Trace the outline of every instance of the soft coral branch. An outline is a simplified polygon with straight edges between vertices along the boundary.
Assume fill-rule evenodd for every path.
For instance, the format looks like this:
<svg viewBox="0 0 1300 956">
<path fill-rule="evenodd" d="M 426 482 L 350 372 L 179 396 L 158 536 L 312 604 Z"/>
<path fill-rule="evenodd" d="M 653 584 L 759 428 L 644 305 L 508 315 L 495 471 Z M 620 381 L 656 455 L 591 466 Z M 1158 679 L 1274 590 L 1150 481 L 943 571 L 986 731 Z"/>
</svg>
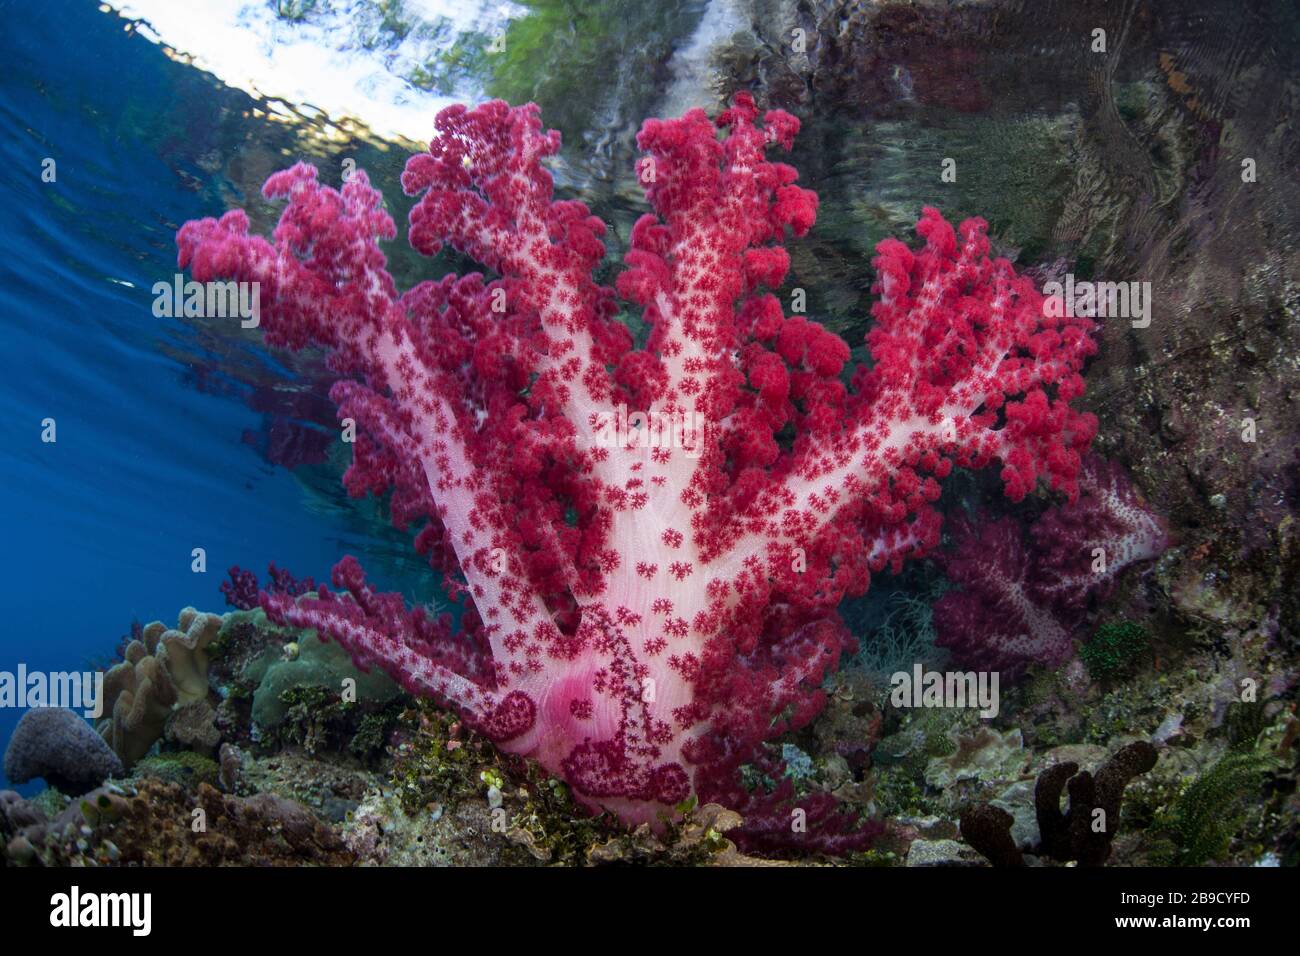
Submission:
<svg viewBox="0 0 1300 956">
<path fill-rule="evenodd" d="M 808 431 L 775 470 L 785 474 L 758 487 L 741 510 L 741 521 L 751 529 L 750 548 L 762 539 L 779 550 L 792 541 L 810 541 L 864 504 L 868 554 L 879 529 L 920 522 L 911 535 L 919 541 L 912 557 L 937 544 L 937 525 L 929 510 L 953 465 L 978 468 L 998 459 L 1008 497 L 1018 501 L 1042 478 L 1073 497 L 1080 456 L 1097 432 L 1095 416 L 1072 409 L 1070 403 L 1082 393 L 1081 366 L 1095 350 L 1090 320 L 1047 316 L 1041 295 L 1003 259 L 990 259 L 985 222 L 967 219 L 958 233 L 933 209 L 926 209 L 917 228 L 927 244 L 917 253 L 893 239 L 878 246 L 875 323 L 867 338 L 874 364 L 855 371 L 856 390 L 840 419 Z"/>
<path fill-rule="evenodd" d="M 612 320 L 615 308 L 611 290 L 594 283 L 591 274 L 604 255 L 605 224 L 578 201 L 554 201 L 552 179 L 541 161 L 559 151 L 559 133 L 542 131 L 538 107 L 531 105 L 513 109 L 498 100 L 473 110 L 457 105 L 440 112 L 428 152 L 412 157 L 401 179 L 406 193 L 421 196 L 411 213 L 410 243 L 419 251 L 433 256 L 445 242 L 502 276 L 496 310 L 536 319 L 515 328 L 510 352 L 519 359 L 526 354 L 535 404 L 552 404 L 563 410 L 572 427 L 589 441 L 591 415 L 612 399 L 612 385 L 606 369 L 630 349 L 631 339 L 625 327 Z M 478 340 L 489 343 L 500 338 L 499 333 Z"/>
</svg>

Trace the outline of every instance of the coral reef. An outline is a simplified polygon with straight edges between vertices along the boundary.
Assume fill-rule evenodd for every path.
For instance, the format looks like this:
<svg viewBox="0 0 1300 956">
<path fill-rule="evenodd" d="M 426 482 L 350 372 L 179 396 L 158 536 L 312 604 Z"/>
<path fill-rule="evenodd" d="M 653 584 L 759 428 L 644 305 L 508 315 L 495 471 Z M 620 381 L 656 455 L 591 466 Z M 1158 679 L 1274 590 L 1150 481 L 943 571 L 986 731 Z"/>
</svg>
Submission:
<svg viewBox="0 0 1300 956">
<path fill-rule="evenodd" d="M 67 802 L 52 790 L 29 800 L 0 793 L 0 856 L 6 864 L 351 863 L 372 865 L 757 865 L 765 861 L 739 851 L 745 845 L 766 856 L 825 863 L 829 859 L 792 846 L 784 831 L 762 821 L 777 818 L 761 801 L 776 794 L 783 807 L 791 800 L 848 818 L 827 820 L 819 847 L 857 865 L 972 866 L 982 861 L 1040 864 L 1059 857 L 1132 863 L 1294 860 L 1295 747 L 1300 723 L 1272 696 L 1264 702 L 1222 704 L 1240 674 L 1261 673 L 1257 657 L 1270 646 L 1259 634 L 1233 644 L 1220 684 L 1208 684 L 1194 666 L 1165 674 L 1150 673 L 1151 654 L 1104 692 L 1079 697 L 1069 707 L 1080 709 L 1083 728 L 1059 704 L 1042 713 L 1033 710 L 1044 688 L 1067 679 L 1063 674 L 1042 675 L 1003 696 L 1003 713 L 991 723 L 948 711 L 879 711 L 855 673 L 843 670 L 827 684 L 828 709 L 795 737 L 801 744 L 767 749 L 743 768 L 744 792 L 733 795 L 734 804 L 755 808 L 756 827 L 733 808 L 679 804 L 678 822 L 626 829 L 608 814 L 589 817 L 570 788 L 537 765 L 496 748 L 454 715 L 428 701 L 415 701 L 383 729 L 378 755 L 365 763 L 350 759 L 348 748 L 312 750 L 286 736 L 252 744 L 255 753 L 222 743 L 219 762 L 190 751 L 165 750 L 137 761 L 130 777 Z M 304 637 L 271 624 L 260 612 L 228 616 L 209 676 L 219 692 L 247 666 L 249 657 Z M 1162 756 L 1155 767 L 1126 782 L 1119 779 L 1137 766 L 1148 744 L 1125 748 L 1114 758 L 1094 743 L 1051 743 L 1096 728 L 1096 740 L 1146 727 Z M 886 828 L 872 825 L 876 849 L 855 853 L 856 840 L 837 846 L 832 838 L 843 822 L 857 826 L 846 808 L 889 819 Z M 1079 822 L 1103 809 L 1108 827 L 1118 825 L 1116 794 L 1123 792 L 1123 829 L 1099 835 Z M 192 833 L 193 811 L 204 810 L 207 833 Z M 323 687 L 290 688 L 290 695 L 323 693 Z M 1279 674 L 1268 684 L 1272 694 L 1286 685 Z M 1072 794 L 1068 813 L 1059 807 L 1062 791 Z M 215 783 L 233 802 L 215 802 Z M 251 840 L 246 856 L 231 841 Z M 272 829 L 252 840 L 253 826 Z"/>
<path fill-rule="evenodd" d="M 1169 862 L 1178 865 L 1201 865 L 1223 855 L 1245 819 L 1243 804 L 1259 786 L 1269 762 L 1264 757 L 1248 754 L 1228 754 L 1183 792 L 1154 828 L 1157 837 L 1166 836 L 1175 848 Z"/>
<path fill-rule="evenodd" d="M 997 460 L 1008 497 L 1019 501 L 1042 480 L 1073 498 L 1080 455 L 1095 435 L 1095 419 L 1070 407 L 1083 390 L 1080 366 L 1095 349 L 1091 320 L 1046 315 L 1041 295 L 1004 260 L 991 259 L 983 221 L 969 220 L 956 231 L 933 209 L 923 211 L 920 251 L 892 239 L 879 244 L 870 365 L 855 369 L 851 394 L 840 380 L 849 346 L 803 316 L 786 317 L 775 295 L 790 263 L 781 241 L 811 228 L 817 202 L 789 166 L 764 159 L 768 146 L 790 147 L 799 122 L 780 110 L 759 115 L 744 93 L 712 124 L 702 111 L 643 125 L 641 179 L 654 212 L 638 221 L 617 292 L 642 308 L 651 333 L 643 351 L 614 318 L 614 292 L 593 282 L 605 226 L 578 201 L 556 201 L 542 160 L 559 150 L 558 133 L 543 134 L 535 106 L 448 107 L 428 151 L 409 160 L 402 186 L 420 197 L 411 214 L 410 244 L 430 256 L 449 243 L 502 277 L 448 276 L 398 295 L 377 243 L 396 229 L 363 173 L 350 178 L 340 193 L 320 185 L 304 164 L 270 177 L 263 194 L 289 200 L 271 244 L 251 235 L 242 211 L 186 224 L 177 236 L 181 262 L 201 281 L 224 276 L 260 283 L 266 340 L 295 350 L 312 343 L 331 349 L 340 414 L 361 424 L 346 482 L 353 495 L 391 490 L 394 524 L 428 521 L 416 544 L 447 577 L 448 593 L 471 597 L 459 633 L 367 585 L 355 560 L 345 558 L 316 597 L 265 592 L 258 599 L 274 619 L 324 633 L 344 645 L 362 667 L 381 666 L 412 691 L 447 701 L 499 745 L 565 777 L 585 806 L 656 825 L 689 795 L 752 807 L 745 826 L 755 835 L 790 832 L 786 786 L 763 798 L 740 789 L 737 770 L 770 738 L 805 725 L 823 705 L 818 685 L 850 642 L 834 614 L 841 597 L 865 591 L 870 575 L 937 544 L 939 483 L 955 465 L 979 468 Z M 847 846 L 842 816 L 822 803 L 797 808 L 819 823 L 831 844 Z"/>
<path fill-rule="evenodd" d="M 74 712 L 60 708 L 38 708 L 26 711 L 16 727 L 4 753 L 4 770 L 6 778 L 13 783 L 22 783 L 42 777 L 48 785 L 74 796 L 98 786 L 108 778 L 123 775 L 122 761 L 88 723 Z"/>
<path fill-rule="evenodd" d="M 221 590 L 234 608 L 196 663 L 133 625 L 102 732 L 122 757 L 69 723 L 74 747 L 47 781 L 75 793 L 114 779 L 85 799 L 0 792 L 0 864 L 324 863 L 501 865 L 758 864 L 736 847 L 817 865 L 1300 865 L 1300 600 L 1297 234 L 1295 105 L 1291 4 L 1258 4 L 1224 31 L 1214 0 L 1184 0 L 1176 17 L 1146 5 L 967 3 L 748 0 L 661 11 L 604 4 L 579 27 L 567 4 L 546 4 L 512 20 L 492 91 L 532 91 L 591 158 L 561 157 L 534 109 L 500 105 L 444 113 L 434 148 L 411 161 L 404 198 L 359 174 L 335 193 L 300 166 L 270 179 L 265 202 L 251 197 L 286 155 L 311 160 L 328 180 L 347 158 L 392 181 L 403 158 L 359 129 L 228 89 L 173 57 L 169 97 L 191 107 L 162 154 L 188 190 L 250 207 L 181 234 L 196 276 L 259 279 L 273 362 L 207 318 L 162 345 L 195 389 L 240 396 L 264 420 L 241 439 L 275 464 L 331 461 L 309 480 L 332 482 L 345 454 L 360 519 L 393 518 L 379 553 L 409 530 L 460 606 L 448 618 L 375 592 L 349 558 L 321 588 L 271 565 L 269 580 L 234 567 Z M 705 97 L 745 88 L 806 109 L 797 161 L 816 198 L 762 150 L 789 146 L 797 125 L 740 97 L 715 126 L 702 113 L 645 125 L 635 177 L 655 212 L 633 228 L 626 121 L 660 96 L 681 21 L 727 12 Z M 1151 323 L 1050 323 L 1024 285 L 1064 277 L 1150 282 Z M 892 707 L 880 687 L 910 666 L 944 667 L 1003 670 L 999 715 Z M 631 32 L 650 71 L 551 100 L 589 75 L 564 57 L 568 48 L 604 63 Z M 955 229 L 927 209 L 920 250 L 882 244 L 873 289 L 861 265 L 882 236 L 903 234 L 934 195 L 946 212 L 986 216 Z M 434 250 L 449 268 L 480 260 L 484 274 L 397 287 Z M 1126 474 L 1083 455 L 1095 427 L 1095 449 L 1124 464 L 1156 508 L 1132 498 Z M 18 760 L 59 742 L 19 725 Z M 385 3 L 381 39 L 398 38 L 414 21 Z M 604 257 L 604 237 L 632 250 L 617 281 Z M 412 249 L 386 241 L 414 203 Z M 1111 43 L 1103 57 L 1079 39 L 1100 27 Z M 1075 411 L 1086 357 L 1090 418 Z M 956 156 L 960 180 L 934 182 L 946 158 Z M 500 73 L 546 60 L 548 77 Z M 358 441 L 336 441 L 335 408 Z M 810 322 L 783 284 L 809 294 Z M 454 55 L 484 57 L 478 33 Z M 280 22 L 318 15 L 289 3 Z M 951 548 L 937 553 L 942 510 Z"/>
</svg>

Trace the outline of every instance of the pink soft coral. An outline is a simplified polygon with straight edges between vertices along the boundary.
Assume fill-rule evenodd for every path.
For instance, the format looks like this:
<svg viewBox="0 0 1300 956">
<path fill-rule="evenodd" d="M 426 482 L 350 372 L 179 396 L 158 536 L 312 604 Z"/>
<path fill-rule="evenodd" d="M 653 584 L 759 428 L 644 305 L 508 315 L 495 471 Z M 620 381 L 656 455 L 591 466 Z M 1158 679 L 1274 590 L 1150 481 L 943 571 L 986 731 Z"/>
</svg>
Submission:
<svg viewBox="0 0 1300 956">
<path fill-rule="evenodd" d="M 342 415 L 360 426 L 346 485 L 354 495 L 389 492 L 394 523 L 426 522 L 417 544 L 471 602 L 458 633 L 370 590 L 349 558 L 317 599 L 264 594 L 271 615 L 334 637 L 362 664 L 382 666 L 412 690 L 450 703 L 506 750 L 530 756 L 571 783 L 580 800 L 633 822 L 651 820 L 692 793 L 738 801 L 734 771 L 772 737 L 807 723 L 822 707 L 821 681 L 851 642 L 835 611 L 842 596 L 865 591 L 871 572 L 923 553 L 938 542 L 937 484 L 955 464 L 977 468 L 997 459 L 1008 495 L 1019 500 L 1042 478 L 1072 495 L 1080 455 L 1095 433 L 1095 420 L 1069 405 L 1084 390 L 1079 368 L 1094 348 L 1088 320 L 1044 317 L 1041 296 L 1002 259 L 989 259 L 984 222 L 970 219 L 956 231 L 933 209 L 923 211 L 920 251 L 893 240 L 880 244 L 871 365 L 845 381 L 846 343 L 814 322 L 784 313 L 775 295 L 790 262 L 781 242 L 812 227 L 818 201 L 789 166 L 764 159 L 769 145 L 791 146 L 799 121 L 776 110 L 759 125 L 752 99 L 742 93 L 714 125 L 701 110 L 643 126 L 638 172 L 653 211 L 636 224 L 617 293 L 641 306 L 652 333 L 641 351 L 616 317 L 615 291 L 594 281 L 606 226 L 580 202 L 555 200 L 543 161 L 560 149 L 557 132 L 543 133 L 536 106 L 451 107 L 439 114 L 430 150 L 409 160 L 402 185 L 421 197 L 411 214 L 410 243 L 429 255 L 449 243 L 499 276 L 446 276 L 399 295 L 377 244 L 397 231 L 362 172 L 335 193 L 302 164 L 268 179 L 265 195 L 289 200 L 271 244 L 248 233 L 243 212 L 186 224 L 179 233 L 180 260 L 199 279 L 259 280 L 267 341 L 290 348 L 323 345 L 341 378 L 331 391 Z M 670 425 L 610 431 L 611 420 Z"/>
</svg>

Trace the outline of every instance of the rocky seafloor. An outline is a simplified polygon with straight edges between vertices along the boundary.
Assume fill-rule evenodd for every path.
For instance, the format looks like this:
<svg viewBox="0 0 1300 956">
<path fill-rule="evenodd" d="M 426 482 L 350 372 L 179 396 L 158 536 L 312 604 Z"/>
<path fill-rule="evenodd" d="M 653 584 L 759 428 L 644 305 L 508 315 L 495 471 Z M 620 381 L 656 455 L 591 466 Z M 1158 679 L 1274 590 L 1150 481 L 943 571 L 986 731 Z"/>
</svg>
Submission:
<svg viewBox="0 0 1300 956">
<path fill-rule="evenodd" d="M 174 629 L 155 623 L 135 631 L 105 684 L 112 706 L 96 735 L 72 712 L 42 712 L 38 735 L 17 729 L 5 757 L 8 774 L 39 771 L 59 782 L 31 798 L 0 792 L 0 847 L 9 866 L 198 865 L 737 865 L 773 862 L 739 852 L 726 833 L 742 820 L 722 806 L 684 806 L 682 820 L 658 835 L 583 813 L 562 783 L 463 728 L 453 714 L 407 696 L 380 674 L 359 674 L 339 647 L 269 623 L 261 611 L 206 615 L 187 608 Z M 1035 672 L 1002 693 L 1000 713 L 991 720 L 967 710 L 893 708 L 882 676 L 855 659 L 829 680 L 828 707 L 812 725 L 777 745 L 799 792 L 826 791 L 887 827 L 871 849 L 835 859 L 790 849 L 780 861 L 827 865 L 966 866 L 1102 862 L 1078 847 L 1051 846 L 1072 839 L 1035 804 L 1036 782 L 1055 775 L 1058 799 L 1067 777 L 1090 770 L 1103 790 L 1107 765 L 1142 751 L 1153 765 L 1120 774 L 1117 833 L 1099 850 L 1107 865 L 1295 865 L 1300 862 L 1299 721 L 1294 711 L 1295 678 L 1274 607 L 1242 604 L 1225 590 L 1179 588 L 1179 548 L 1145 573 L 1132 576 L 1110 610 L 1155 605 L 1156 611 L 1101 632 L 1101 647 L 1055 672 Z M 1004 821 L 1015 861 L 998 856 L 999 838 L 974 829 Z M 927 618 L 922 604 L 906 625 L 925 631 Z M 755 774 L 751 786 L 771 786 Z"/>
</svg>

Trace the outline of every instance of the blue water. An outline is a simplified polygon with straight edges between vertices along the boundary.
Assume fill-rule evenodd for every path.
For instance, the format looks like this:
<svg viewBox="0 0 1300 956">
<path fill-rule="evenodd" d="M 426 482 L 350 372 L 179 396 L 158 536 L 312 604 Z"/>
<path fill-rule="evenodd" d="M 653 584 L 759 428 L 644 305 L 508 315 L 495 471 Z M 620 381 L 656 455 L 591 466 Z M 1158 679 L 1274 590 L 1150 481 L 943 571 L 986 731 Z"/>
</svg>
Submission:
<svg viewBox="0 0 1300 956">
<path fill-rule="evenodd" d="M 218 586 L 231 563 L 264 572 L 268 561 L 321 580 L 342 553 L 381 555 L 367 565 L 380 585 L 418 591 L 420 581 L 381 556 L 399 553 L 402 540 L 346 499 L 333 476 L 312 465 L 293 470 L 268 463 L 245 438 L 264 433 L 270 418 L 250 407 L 251 388 L 222 369 L 257 367 L 270 386 L 291 387 L 294 376 L 249 341 L 152 315 L 152 285 L 175 274 L 174 230 L 187 219 L 224 211 L 211 176 L 195 166 L 181 168 L 163 144 L 168 124 L 184 125 L 185 103 L 167 92 L 174 64 L 154 45 L 121 32 L 120 22 L 83 2 L 36 4 L 0 3 L 5 29 L 0 35 L 0 186 L 4 197 L 0 209 L 0 309 L 4 347 L 0 355 L 0 438 L 6 459 L 0 474 L 0 579 L 3 583 L 0 669 L 69 670 L 109 657 L 133 620 L 173 622 L 183 606 L 224 611 Z M 7 741 L 20 712 L 0 708 L 0 741 Z M 192 549 L 206 549 L 207 573 L 191 571 Z M 57 443 L 41 442 L 43 419 L 57 422 Z M 55 159 L 57 181 L 42 183 L 42 161 Z"/>
</svg>

